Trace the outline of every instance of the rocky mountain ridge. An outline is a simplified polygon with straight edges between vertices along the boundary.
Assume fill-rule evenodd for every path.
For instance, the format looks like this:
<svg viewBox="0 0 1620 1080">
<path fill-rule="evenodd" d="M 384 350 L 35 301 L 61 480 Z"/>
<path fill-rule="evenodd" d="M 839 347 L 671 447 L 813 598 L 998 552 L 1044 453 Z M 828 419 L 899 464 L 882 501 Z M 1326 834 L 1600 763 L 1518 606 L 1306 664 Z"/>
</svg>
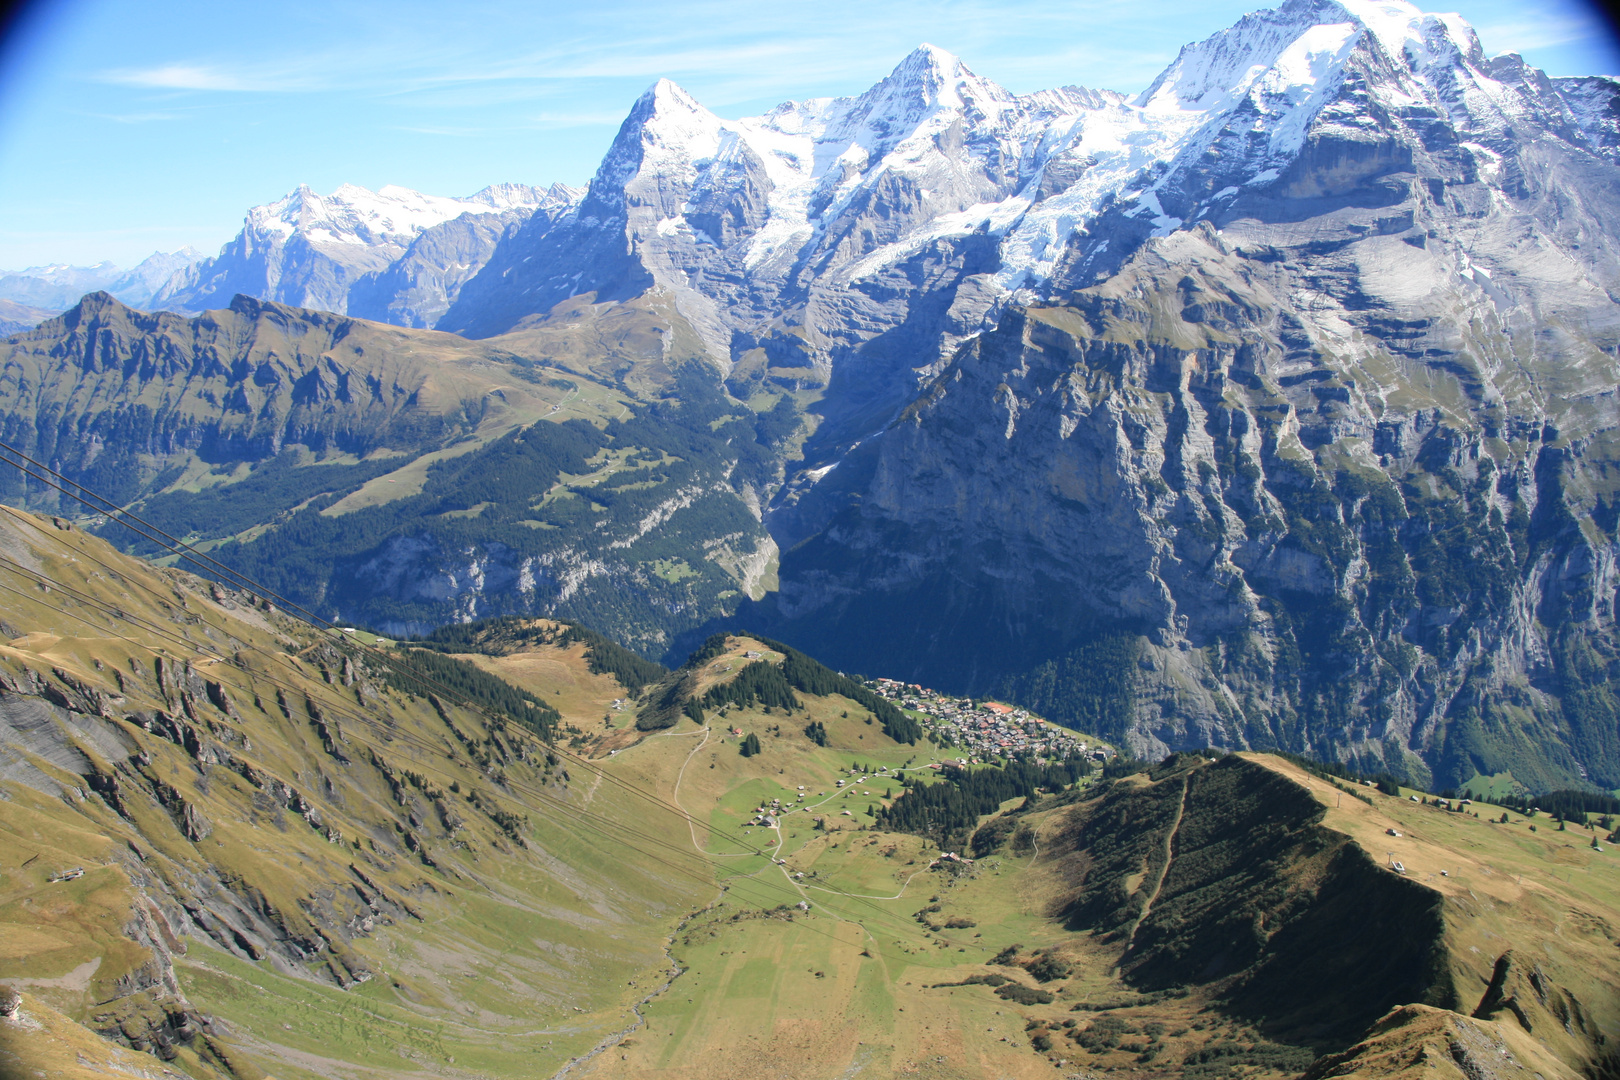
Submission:
<svg viewBox="0 0 1620 1080">
<path fill-rule="evenodd" d="M 773 579 L 776 551 L 761 521 L 763 504 L 781 474 L 780 454 L 800 423 L 792 407 L 755 412 L 693 374 L 699 364 L 678 347 L 691 331 L 655 306 L 577 311 L 565 325 L 479 341 L 236 297 L 230 308 L 194 317 L 135 311 L 96 293 L 64 315 L 0 344 L 0 440 L 119 503 L 139 502 L 141 515 L 174 535 L 219 546 L 217 554 L 318 611 L 401 635 L 425 631 L 452 619 L 500 613 L 567 613 L 605 625 L 650 653 L 666 650 L 671 636 L 762 592 Z M 74 500 L 7 464 L 0 485 L 8 497 L 75 516 L 86 513 Z M 89 521 L 121 544 L 132 539 L 117 523 Z"/>
<path fill-rule="evenodd" d="M 480 271 L 499 237 L 536 214 L 553 215 L 577 200 L 577 193 L 561 184 L 546 190 L 511 183 L 493 185 L 463 199 L 432 196 L 389 184 L 375 192 L 347 183 L 325 197 L 303 185 L 276 202 L 249 209 L 241 232 L 215 257 L 201 260 L 153 294 L 150 305 L 188 313 L 226 306 L 236 294 L 304 307 L 369 317 L 406 326 L 430 328 L 466 280 Z"/>
<path fill-rule="evenodd" d="M 1145 753 L 1191 743 L 1280 746 L 1338 759 L 1365 757 L 1451 783 L 1509 770 L 1530 784 L 1620 784 L 1613 737 L 1615 493 L 1611 477 L 1620 265 L 1605 209 L 1620 198 L 1620 175 L 1603 147 L 1569 125 L 1546 81 L 1520 65 L 1492 62 L 1505 84 L 1462 61 L 1452 97 L 1396 116 L 1385 107 L 1409 88 L 1405 69 L 1365 38 L 1359 75 L 1345 79 L 1300 139 L 1297 157 L 1266 187 L 1195 205 L 1191 199 L 1232 179 L 1221 152 L 1167 170 L 1155 190 L 1101 213 L 1063 273 L 1073 289 L 1012 313 L 962 351 L 902 418 L 772 520 L 781 545 L 800 554 L 784 563 L 777 633 L 794 626 L 835 658 L 878 647 L 844 633 L 901 602 L 918 630 L 885 653 L 923 669 L 979 644 L 980 672 L 953 667 L 962 686 L 990 686 L 1024 658 L 1027 677 L 1057 696 L 1085 681 L 1075 663 L 1109 634 L 1141 641 L 1140 666 L 1115 688 L 1076 690 L 1071 706 L 1085 717 L 1102 712 Z M 1202 220 L 1151 236 L 1143 208 Z"/>
<path fill-rule="evenodd" d="M 56 264 L 0 273 L 0 300 L 41 311 L 37 318 L 19 319 L 20 325 L 0 327 L 7 334 L 30 328 L 39 322 L 74 305 L 82 296 L 94 291 L 107 291 L 134 307 L 148 307 L 170 281 L 204 256 L 189 246 L 171 253 L 157 252 L 130 269 L 124 271 L 109 261 L 86 267 Z"/>
<path fill-rule="evenodd" d="M 950 53 L 925 45 L 860 97 L 786 103 L 762 117 L 722 121 L 666 79 L 636 103 L 578 209 L 515 231 L 447 315 L 443 327 L 476 336 L 503 331 L 573 295 L 629 296 L 656 283 L 701 332 L 712 362 L 741 388 L 766 378 L 830 387 L 817 408 L 827 422 L 811 451 L 811 468 L 828 465 L 897 410 L 967 337 L 994 323 L 1001 308 L 1047 296 L 1052 286 L 1107 276 L 1141 243 L 1204 219 L 1242 214 L 1236 203 L 1289 186 L 1282 174 L 1299 158 L 1343 151 L 1338 187 L 1397 166 L 1380 158 L 1378 132 L 1389 126 L 1462 125 L 1477 135 L 1510 131 L 1517 117 L 1612 161 L 1616 83 L 1611 80 L 1549 80 L 1511 55 L 1488 60 L 1468 25 L 1403 4 L 1293 0 L 1190 47 L 1138 98 L 1071 87 L 1019 97 L 976 75 Z"/>
<path fill-rule="evenodd" d="M 674 483 L 673 458 L 728 508 L 689 532 L 663 526 L 687 495 L 636 507 L 612 542 L 664 544 L 642 567 L 578 559 L 551 596 L 608 607 L 567 610 L 653 650 L 733 616 L 852 667 L 879 667 L 957 691 L 1020 694 L 1147 754 L 1185 745 L 1278 746 L 1452 781 L 1510 770 L 1527 783 L 1620 785 L 1615 580 L 1614 412 L 1620 256 L 1611 210 L 1620 200 L 1620 81 L 1548 78 L 1511 54 L 1488 59 L 1467 24 L 1398 2 L 1292 0 L 1192 45 L 1138 98 L 1076 88 L 1015 96 L 926 45 L 861 96 L 786 104 L 761 117 L 724 121 L 666 80 L 639 99 L 586 192 L 558 192 L 520 223 L 488 210 L 405 234 L 329 221 L 311 196 L 263 216 L 297 281 L 342 285 L 348 310 L 484 337 L 504 355 L 581 374 L 581 396 L 608 389 L 644 422 L 688 411 L 726 429 L 723 449 L 684 420 L 634 436 L 646 484 Z M 562 506 L 549 490 L 524 490 L 523 502 L 431 503 L 459 524 L 455 548 L 408 539 L 424 501 L 344 546 L 343 609 L 403 629 L 500 612 L 548 613 L 528 558 Z M 376 253 L 361 233 L 400 248 L 387 267 L 362 273 L 295 255 L 297 247 Z M 733 570 L 679 599 L 658 583 L 719 562 Z M 292 530 L 238 537 L 287 557 Z M 561 474 L 591 514 L 611 506 Z"/>
</svg>

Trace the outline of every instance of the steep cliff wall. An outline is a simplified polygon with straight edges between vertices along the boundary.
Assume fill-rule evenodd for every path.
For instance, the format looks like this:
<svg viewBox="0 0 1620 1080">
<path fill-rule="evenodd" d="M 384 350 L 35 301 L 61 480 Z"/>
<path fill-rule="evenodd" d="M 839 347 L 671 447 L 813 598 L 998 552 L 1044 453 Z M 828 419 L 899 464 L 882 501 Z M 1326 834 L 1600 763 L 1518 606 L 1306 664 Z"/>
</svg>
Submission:
<svg viewBox="0 0 1620 1080">
<path fill-rule="evenodd" d="M 843 662 L 883 666 L 960 689 L 1004 689 L 1130 740 L 1143 753 L 1206 743 L 1382 758 L 1396 769 L 1449 782 L 1509 768 L 1530 784 L 1620 783 L 1613 688 L 1616 525 L 1614 384 L 1620 380 L 1612 243 L 1598 235 L 1599 200 L 1617 192 L 1606 165 L 1523 154 L 1524 203 L 1565 199 L 1556 229 L 1487 184 L 1393 173 L 1402 204 L 1345 208 L 1303 221 L 1235 220 L 1150 241 L 1119 272 L 1056 303 L 1009 314 L 997 330 L 972 343 L 899 420 L 774 519 L 787 558 L 780 604 L 766 617 Z M 1136 662 L 1107 688 L 1065 691 L 1095 674 L 1083 660 L 1100 649 Z"/>
</svg>

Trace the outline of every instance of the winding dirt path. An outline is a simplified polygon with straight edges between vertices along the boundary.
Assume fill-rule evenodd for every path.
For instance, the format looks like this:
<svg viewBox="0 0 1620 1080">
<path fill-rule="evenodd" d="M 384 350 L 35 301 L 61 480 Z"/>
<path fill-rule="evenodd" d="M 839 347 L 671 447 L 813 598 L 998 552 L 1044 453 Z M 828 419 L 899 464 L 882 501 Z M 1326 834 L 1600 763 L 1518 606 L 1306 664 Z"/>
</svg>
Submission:
<svg viewBox="0 0 1620 1080">
<path fill-rule="evenodd" d="M 1183 820 L 1190 789 L 1191 773 L 1183 777 L 1183 788 L 1172 827 L 1167 832 L 1164 844 L 1164 861 L 1157 879 L 1140 914 L 1133 923 L 1120 956 L 1121 965 L 1133 946 L 1135 937 L 1140 927 L 1150 914 L 1160 894 L 1175 856 L 1174 844 Z M 1118 971 L 1119 963 L 1114 967 Z"/>
<path fill-rule="evenodd" d="M 899 899 L 916 876 L 926 872 L 926 870 L 918 870 L 909 875 L 897 893 L 888 896 L 872 894 L 858 894 L 818 885 L 806 884 L 805 888 L 828 892 L 840 896 L 869 899 L 886 900 Z"/>
<path fill-rule="evenodd" d="M 694 756 L 706 745 L 712 730 L 706 723 L 702 729 L 702 739 L 689 753 L 679 769 L 672 793 L 672 801 L 677 810 L 687 819 L 691 840 L 695 849 L 702 855 L 708 855 L 696 836 L 694 820 L 692 815 L 685 811 L 679 800 L 680 787 L 687 767 Z"/>
</svg>

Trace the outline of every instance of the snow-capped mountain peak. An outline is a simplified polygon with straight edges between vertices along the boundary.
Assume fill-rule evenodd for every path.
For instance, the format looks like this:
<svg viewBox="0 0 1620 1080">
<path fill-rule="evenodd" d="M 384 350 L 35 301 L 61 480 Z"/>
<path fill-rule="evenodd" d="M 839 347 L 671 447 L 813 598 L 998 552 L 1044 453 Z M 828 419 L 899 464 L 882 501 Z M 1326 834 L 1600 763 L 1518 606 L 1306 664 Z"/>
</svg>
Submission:
<svg viewBox="0 0 1620 1080">
<path fill-rule="evenodd" d="M 1401 69 L 1415 73 L 1462 59 L 1477 62 L 1481 56 L 1477 36 L 1469 24 L 1455 14 L 1428 14 L 1405 0 L 1289 0 L 1278 8 L 1251 13 L 1231 27 L 1183 48 L 1175 61 L 1133 103 L 1154 112 L 1227 110 L 1251 95 L 1276 102 L 1302 102 L 1332 84 L 1355 49 L 1371 45 Z"/>
<path fill-rule="evenodd" d="M 1413 70 L 1421 70 L 1437 60 L 1444 61 L 1457 54 L 1476 60 L 1480 51 L 1476 34 L 1472 27 L 1457 14 L 1430 14 L 1403 0 L 1336 0 L 1350 17 L 1373 34 L 1391 58 L 1404 60 Z"/>
<path fill-rule="evenodd" d="M 305 187 L 249 214 L 242 265 L 298 235 L 347 268 L 300 293 L 278 279 L 218 274 L 212 294 L 247 289 L 342 310 L 352 290 L 415 245 L 410 274 L 431 275 L 434 258 L 448 265 L 444 329 L 493 334 L 578 294 L 629 295 L 650 281 L 667 290 L 723 368 L 738 343 L 788 317 L 817 327 L 813 363 L 828 365 L 892 326 L 919 280 L 940 281 L 940 355 L 995 318 L 1001 304 L 1040 296 L 1056 282 L 1092 280 L 1140 244 L 1204 221 L 1218 224 L 1248 202 L 1345 193 L 1409 164 L 1427 139 L 1421 125 L 1446 125 L 1453 141 L 1508 146 L 1519 116 L 1605 156 L 1620 157 L 1620 127 L 1610 117 L 1611 85 L 1597 80 L 1557 87 L 1521 62 L 1483 59 L 1474 31 L 1456 15 L 1427 14 L 1407 0 L 1286 0 L 1187 47 L 1137 98 L 1072 86 L 1017 96 L 935 45 L 921 44 L 860 95 L 783 103 L 763 116 L 723 119 L 670 79 L 658 79 L 636 100 L 586 191 L 498 185 L 457 200 L 390 186 L 375 192 L 349 184 L 325 196 Z M 936 360 L 914 342 L 905 353 L 924 368 Z M 387 287 L 415 288 L 401 269 Z"/>
<path fill-rule="evenodd" d="M 324 196 L 304 183 L 277 201 L 249 209 L 241 232 L 215 256 L 172 272 L 152 293 L 151 303 L 189 312 L 226 305 L 237 292 L 295 305 L 342 312 L 359 310 L 419 326 L 437 316 L 465 279 L 481 267 L 505 230 L 543 209 L 554 214 L 577 203 L 581 192 L 559 185 L 548 190 L 512 183 L 491 185 L 465 198 L 434 196 L 393 184 L 374 191 L 347 182 Z M 414 260 L 396 283 L 381 285 L 371 279 L 407 257 Z M 416 264 L 438 258 L 447 265 L 424 274 Z M 379 298 L 389 289 L 409 291 L 410 301 Z M 430 256 L 415 249 L 425 237 Z"/>
<path fill-rule="evenodd" d="M 999 87 L 979 79 L 953 54 L 925 42 L 907 56 L 878 87 L 881 96 L 915 95 L 923 104 L 946 108 L 960 108 L 964 103 L 962 91 L 966 82 L 979 82 L 1003 94 Z"/>
<path fill-rule="evenodd" d="M 655 174 L 663 169 L 688 174 L 696 161 L 712 159 L 719 148 L 724 122 L 697 102 L 688 92 L 668 78 L 660 78 L 636 100 L 589 186 L 589 196 L 609 206 L 622 205 L 624 188 L 640 173 Z"/>
<path fill-rule="evenodd" d="M 476 204 L 497 212 L 518 208 L 540 206 L 554 197 L 551 192 L 527 185 L 512 183 L 500 183 L 490 185 L 459 201 L 465 204 Z M 472 205 L 468 205 L 464 212 L 477 212 Z"/>
<path fill-rule="evenodd" d="M 681 151 L 696 160 L 712 157 L 717 150 L 724 122 L 677 84 L 666 78 L 660 78 L 646 93 L 638 104 L 646 107 L 640 126 L 644 142 L 672 151 Z"/>
<path fill-rule="evenodd" d="M 1290 0 L 1280 8 L 1249 14 L 1232 27 L 1183 48 L 1169 67 L 1133 103 L 1138 107 L 1154 113 L 1226 111 L 1256 90 L 1269 97 L 1298 98 L 1334 76 L 1358 42 L 1364 28 L 1337 0 Z"/>
<path fill-rule="evenodd" d="M 538 189 L 516 184 L 493 185 L 467 198 L 432 196 L 396 185 L 386 185 L 375 192 L 347 182 L 328 195 L 320 195 L 307 185 L 301 185 L 279 201 L 250 209 L 244 226 L 260 236 L 289 238 L 297 232 L 316 244 L 348 244 L 407 243 L 426 229 L 466 213 L 489 213 L 539 205 L 546 196 Z"/>
<path fill-rule="evenodd" d="M 920 135 L 930 135 L 945 128 L 966 110 L 974 111 L 982 124 L 994 125 L 1016 101 L 1015 96 L 997 84 L 972 72 L 958 57 L 927 43 L 913 51 L 884 79 L 840 109 L 832 109 L 821 141 L 859 144 L 873 158 L 881 158 L 908 139 Z"/>
<path fill-rule="evenodd" d="M 1074 245 L 1101 253 L 1108 239 L 1078 240 L 1098 214 L 1112 209 L 1149 236 L 1163 237 L 1229 204 L 1237 191 L 1261 191 L 1280 179 L 1311 138 L 1366 140 L 1388 115 L 1445 116 L 1476 134 L 1503 129 L 1526 93 L 1526 78 L 1497 83 L 1471 28 L 1457 16 L 1428 14 L 1406 0 L 1286 0 L 1182 50 L 1174 62 L 1137 98 L 1071 87 L 1020 96 L 977 74 L 949 51 L 924 43 L 859 96 L 788 102 L 760 117 L 722 120 L 669 79 L 656 82 L 636 103 L 592 183 L 590 207 L 576 216 L 579 227 L 623 229 L 637 260 L 722 341 L 721 322 L 740 318 L 750 299 L 709 294 L 692 281 L 747 281 L 792 291 L 813 274 L 816 292 L 872 281 L 922 253 L 989 241 L 997 255 L 974 295 L 1012 296 L 1044 286 Z M 510 287 L 524 290 L 511 308 L 584 289 L 592 270 L 571 271 L 519 286 L 527 270 L 511 268 Z M 1530 107 L 1561 115 L 1564 129 L 1588 131 L 1592 143 L 1612 140 L 1594 105 L 1577 116 L 1544 89 Z M 982 302 L 958 304 L 960 325 L 972 326 Z M 454 314 L 450 326 L 482 326 L 474 317 Z"/>
<path fill-rule="evenodd" d="M 709 113 L 690 93 L 670 79 L 661 77 L 644 93 L 643 100 L 649 102 L 654 113 L 663 113 L 672 110 L 703 114 Z"/>
</svg>

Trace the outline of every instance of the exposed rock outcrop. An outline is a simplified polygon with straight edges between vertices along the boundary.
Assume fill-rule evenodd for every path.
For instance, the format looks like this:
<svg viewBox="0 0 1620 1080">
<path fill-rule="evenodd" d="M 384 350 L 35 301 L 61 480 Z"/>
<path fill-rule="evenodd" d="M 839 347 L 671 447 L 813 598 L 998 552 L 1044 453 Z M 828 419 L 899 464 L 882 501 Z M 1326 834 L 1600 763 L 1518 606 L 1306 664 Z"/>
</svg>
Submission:
<svg viewBox="0 0 1620 1080">
<path fill-rule="evenodd" d="M 1397 771 L 1450 784 L 1510 768 L 1532 786 L 1620 782 L 1620 748 L 1613 741 L 1616 575 L 1613 385 L 1620 380 L 1620 245 L 1604 215 L 1620 196 L 1620 171 L 1569 119 L 1547 81 L 1524 69 L 1487 68 L 1512 82 L 1486 85 L 1477 54 L 1455 67 L 1474 81 L 1448 113 L 1375 116 L 1382 91 L 1411 75 L 1371 46 L 1275 180 L 1183 211 L 1208 223 L 1133 240 L 1132 210 L 1103 213 L 1070 264 L 1073 281 L 1092 281 L 1093 255 L 1135 248 L 1097 283 L 1015 312 L 961 351 L 903 416 L 810 489 L 791 492 L 771 518 L 786 557 L 779 601 L 761 620 L 832 657 L 960 689 L 1007 691 L 1151 754 L 1186 745 L 1276 746 L 1333 757 L 1379 759 Z M 1130 671 L 1100 688 L 1074 662 L 1112 641 L 1129 641 Z M 1157 197 L 1225 182 L 1218 154 L 1170 172 Z M 1341 134 L 1359 116 L 1389 136 L 1383 149 L 1353 147 Z"/>
</svg>

